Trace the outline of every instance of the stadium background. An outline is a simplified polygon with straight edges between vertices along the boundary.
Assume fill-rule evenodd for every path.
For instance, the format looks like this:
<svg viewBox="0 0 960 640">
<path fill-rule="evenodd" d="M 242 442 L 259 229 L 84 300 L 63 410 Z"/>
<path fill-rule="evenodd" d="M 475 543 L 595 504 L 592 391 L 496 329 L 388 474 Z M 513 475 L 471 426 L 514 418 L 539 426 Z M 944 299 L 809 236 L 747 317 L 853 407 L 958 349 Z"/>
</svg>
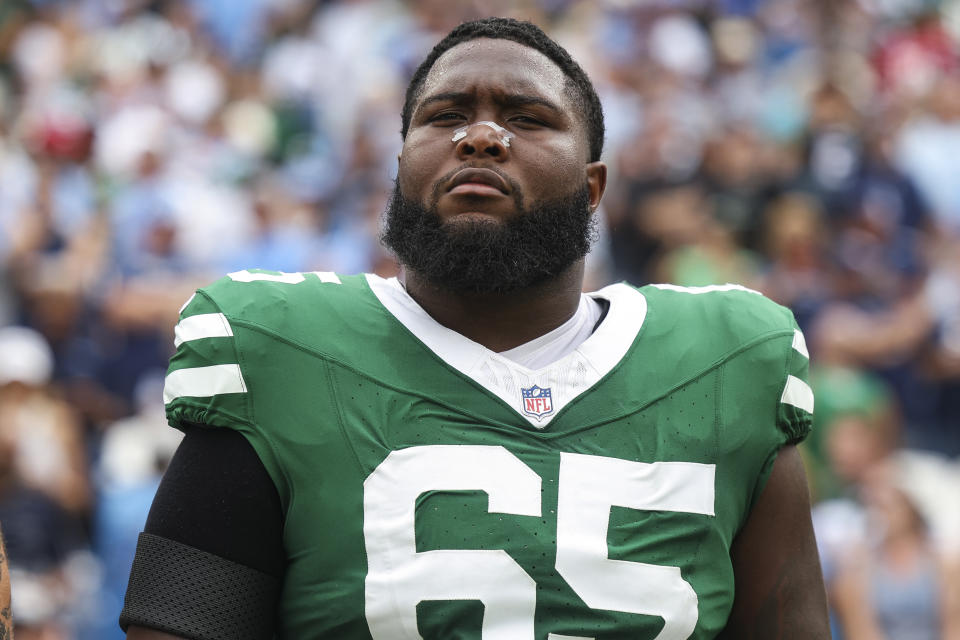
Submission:
<svg viewBox="0 0 960 640">
<path fill-rule="evenodd" d="M 401 99 L 410 72 L 441 35 L 464 19 L 492 14 L 532 19 L 568 48 L 592 76 L 605 106 L 610 186 L 602 208 L 602 236 L 589 261 L 589 288 L 620 280 L 698 285 L 739 281 L 794 309 L 813 353 L 818 428 L 806 446 L 822 559 L 840 632 L 861 611 L 909 622 L 907 635 L 888 626 L 888 638 L 915 638 L 930 603 L 951 593 L 960 543 L 960 135 L 960 3 L 925 0 L 700 0 L 354 1 L 254 0 L 1 0 L 0 5 L 0 520 L 8 542 L 18 639 L 122 638 L 115 623 L 137 534 L 177 434 L 164 426 L 161 388 L 177 310 L 194 287 L 239 267 L 395 274 L 396 264 L 377 243 L 380 218 L 395 171 Z"/>
</svg>

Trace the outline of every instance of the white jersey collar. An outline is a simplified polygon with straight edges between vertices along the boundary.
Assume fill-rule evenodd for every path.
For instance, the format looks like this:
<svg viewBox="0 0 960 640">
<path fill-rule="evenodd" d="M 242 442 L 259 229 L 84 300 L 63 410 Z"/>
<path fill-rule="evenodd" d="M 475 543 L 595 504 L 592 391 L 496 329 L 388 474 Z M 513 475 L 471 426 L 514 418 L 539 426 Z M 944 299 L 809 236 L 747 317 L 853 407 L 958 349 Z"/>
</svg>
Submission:
<svg viewBox="0 0 960 640">
<path fill-rule="evenodd" d="M 647 308 L 646 299 L 638 290 L 623 284 L 615 284 L 585 295 L 610 302 L 607 314 L 595 331 L 575 349 L 559 359 L 537 369 L 529 369 L 438 323 L 408 294 L 396 278 L 385 279 L 373 274 L 366 274 L 369 286 L 384 307 L 420 341 L 447 364 L 473 380 L 501 399 L 536 428 L 543 429 L 560 410 L 594 385 L 619 363 L 632 345 L 643 323 Z"/>
</svg>

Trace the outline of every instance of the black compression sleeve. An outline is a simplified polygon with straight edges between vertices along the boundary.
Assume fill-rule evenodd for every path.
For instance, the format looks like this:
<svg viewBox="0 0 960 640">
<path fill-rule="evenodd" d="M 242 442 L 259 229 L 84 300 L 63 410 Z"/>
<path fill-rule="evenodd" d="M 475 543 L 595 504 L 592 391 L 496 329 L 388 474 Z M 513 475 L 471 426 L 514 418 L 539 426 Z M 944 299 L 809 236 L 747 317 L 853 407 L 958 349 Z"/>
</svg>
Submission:
<svg viewBox="0 0 960 640">
<path fill-rule="evenodd" d="M 244 436 L 233 430 L 195 426 L 189 429 L 166 471 L 151 508 L 145 528 L 146 533 L 169 539 L 249 567 L 278 578 L 283 576 L 285 559 L 282 543 L 283 515 L 279 496 L 273 482 L 256 453 Z"/>
<path fill-rule="evenodd" d="M 122 628 L 132 625 L 146 627 L 197 640 L 255 640 L 271 637 L 286 560 L 282 544 L 283 514 L 278 492 L 255 451 L 243 435 L 228 429 L 210 429 L 195 425 L 188 430 L 160 484 L 137 548 L 120 622 Z"/>
<path fill-rule="evenodd" d="M 159 536 L 143 533 L 140 537 L 119 622 L 122 629 L 134 626 L 149 628 L 193 640 L 265 640 L 274 636 L 280 580 L 251 568 Z"/>
</svg>

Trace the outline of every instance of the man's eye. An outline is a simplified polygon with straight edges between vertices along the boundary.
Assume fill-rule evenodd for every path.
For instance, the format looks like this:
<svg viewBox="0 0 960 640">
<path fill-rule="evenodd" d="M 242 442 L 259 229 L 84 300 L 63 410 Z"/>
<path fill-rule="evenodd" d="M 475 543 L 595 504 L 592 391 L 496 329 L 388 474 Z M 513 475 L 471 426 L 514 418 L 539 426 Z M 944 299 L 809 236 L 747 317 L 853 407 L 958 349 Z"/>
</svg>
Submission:
<svg viewBox="0 0 960 640">
<path fill-rule="evenodd" d="M 510 118 L 510 122 L 522 126 L 538 127 L 547 126 L 544 122 L 531 116 L 523 115 L 518 115 Z"/>
<path fill-rule="evenodd" d="M 433 123 L 448 124 L 465 120 L 465 118 L 462 114 L 455 112 L 441 112 L 430 117 L 429 121 Z"/>
</svg>

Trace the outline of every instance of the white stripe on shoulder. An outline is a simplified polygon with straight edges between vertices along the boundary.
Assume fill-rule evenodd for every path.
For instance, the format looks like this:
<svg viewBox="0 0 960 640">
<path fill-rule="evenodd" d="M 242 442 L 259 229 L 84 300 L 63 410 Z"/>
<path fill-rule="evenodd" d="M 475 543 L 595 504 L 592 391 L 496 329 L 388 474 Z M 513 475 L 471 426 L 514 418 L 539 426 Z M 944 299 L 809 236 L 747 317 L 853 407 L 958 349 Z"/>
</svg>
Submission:
<svg viewBox="0 0 960 640">
<path fill-rule="evenodd" d="M 814 411 L 814 398 L 813 391 L 807 383 L 800 379 L 789 374 L 781 398 L 781 402 L 792 405 L 812 414 Z"/>
<path fill-rule="evenodd" d="M 696 286 L 689 287 L 670 284 L 652 284 L 653 287 L 663 290 L 667 290 L 693 294 L 700 294 L 719 291 L 742 291 L 762 295 L 760 292 L 740 285 L 727 283 L 723 285 L 718 285 Z"/>
<path fill-rule="evenodd" d="M 164 388 L 164 404 L 169 404 L 172 400 L 182 397 L 209 397 L 222 394 L 235 393 L 245 393 L 247 389 L 238 364 L 222 364 L 203 367 L 181 369 L 173 371 L 166 376 Z"/>
<path fill-rule="evenodd" d="M 184 342 L 200 339 L 222 337 L 230 337 L 234 335 L 228 320 L 223 313 L 211 313 L 209 314 L 201 314 L 184 318 L 176 325 L 174 343 L 177 348 Z"/>
<path fill-rule="evenodd" d="M 298 272 L 281 272 L 273 274 L 267 273 L 253 273 L 248 270 L 241 270 L 226 274 L 232 281 L 245 283 L 266 281 L 289 284 L 298 284 L 306 280 L 304 273 Z M 341 280 L 335 272 L 323 271 L 306 272 L 315 275 L 321 282 L 333 284 L 342 284 Z"/>
<path fill-rule="evenodd" d="M 793 349 L 801 354 L 808 359 L 810 358 L 803 333 L 799 329 L 795 329 L 795 331 L 792 345 Z"/>
<path fill-rule="evenodd" d="M 190 303 L 195 299 L 196 293 L 193 293 L 187 300 L 180 308 L 178 312 L 178 314 L 183 312 Z"/>
<path fill-rule="evenodd" d="M 315 271 L 311 273 L 313 273 L 318 277 L 321 282 L 325 283 L 338 284 L 342 284 L 341 280 L 340 280 L 338 275 L 334 272 L 324 271 Z"/>
<path fill-rule="evenodd" d="M 298 272 L 281 272 L 277 274 L 261 273 L 253 273 L 247 270 L 242 270 L 226 274 L 232 281 L 246 283 L 263 281 L 293 284 L 297 284 L 305 280 L 304 275 Z"/>
</svg>

